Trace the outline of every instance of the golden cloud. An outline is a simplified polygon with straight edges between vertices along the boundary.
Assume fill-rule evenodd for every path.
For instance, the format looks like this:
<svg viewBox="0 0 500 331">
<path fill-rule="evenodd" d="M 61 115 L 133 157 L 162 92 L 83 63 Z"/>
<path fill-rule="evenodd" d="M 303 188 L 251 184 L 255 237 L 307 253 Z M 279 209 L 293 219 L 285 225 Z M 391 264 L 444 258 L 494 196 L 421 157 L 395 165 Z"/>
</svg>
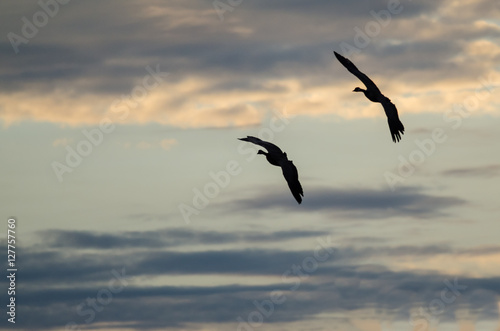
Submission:
<svg viewBox="0 0 500 331">
<path fill-rule="evenodd" d="M 226 91 L 222 89 L 212 89 L 214 78 L 191 77 L 176 83 L 165 81 L 157 87 L 134 99 L 132 91 L 127 99 L 110 95 L 83 93 L 59 89 L 45 94 L 34 90 L 0 94 L 0 112 L 5 125 L 26 120 L 55 123 L 72 126 L 85 125 L 95 125 L 105 118 L 119 124 L 142 124 L 151 122 L 185 128 L 247 126 L 260 124 L 268 112 L 274 109 L 294 115 L 317 116 L 327 114 L 333 114 L 346 119 L 381 117 L 385 116 L 381 106 L 370 102 L 362 95 L 350 92 L 353 87 L 363 85 L 354 78 L 349 86 L 330 85 L 303 87 L 298 79 L 280 80 L 268 82 L 260 89 L 245 89 Z M 382 91 L 391 98 L 398 108 L 401 114 L 431 112 L 441 113 L 451 108 L 453 104 L 462 102 L 469 96 L 473 97 L 479 88 L 484 90 L 478 112 L 484 112 L 500 114 L 500 110 L 493 101 L 500 90 L 492 85 L 485 91 L 484 81 L 500 86 L 500 75 L 493 71 L 489 76 L 481 77 L 471 81 L 457 81 L 450 83 L 436 82 L 423 86 L 412 84 L 403 84 L 400 79 L 387 82 L 380 77 Z M 500 52 L 500 48 L 483 41 L 480 45 L 487 50 L 493 49 Z M 279 90 L 275 88 L 266 89 L 266 86 L 280 86 Z"/>
</svg>

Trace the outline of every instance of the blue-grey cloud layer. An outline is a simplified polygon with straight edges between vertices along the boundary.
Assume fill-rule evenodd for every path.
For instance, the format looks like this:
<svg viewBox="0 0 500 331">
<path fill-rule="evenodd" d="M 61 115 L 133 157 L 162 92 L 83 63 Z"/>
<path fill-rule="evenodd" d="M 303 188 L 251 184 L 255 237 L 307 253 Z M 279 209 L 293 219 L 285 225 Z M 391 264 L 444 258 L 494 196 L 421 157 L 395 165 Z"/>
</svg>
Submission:
<svg viewBox="0 0 500 331">
<path fill-rule="evenodd" d="M 395 318 L 407 320 L 411 309 L 420 306 L 429 309 L 431 301 L 438 299 L 448 284 L 458 283 L 460 292 L 456 300 L 479 312 L 482 318 L 497 319 L 496 296 L 500 295 L 500 277 L 478 278 L 430 272 L 394 272 L 382 266 L 358 263 L 373 256 L 430 256 L 438 254 L 469 255 L 500 252 L 500 247 L 489 247 L 485 250 L 469 249 L 454 249 L 446 245 L 385 247 L 381 246 L 360 249 L 352 246 L 337 248 L 329 259 L 319 264 L 317 269 L 305 273 L 303 261 L 314 254 L 310 251 L 283 251 L 271 249 L 253 250 L 235 250 L 192 252 L 128 250 L 121 252 L 108 250 L 98 254 L 84 253 L 71 242 L 59 242 L 58 252 L 51 252 L 51 244 L 21 251 L 19 263 L 30 267 L 19 273 L 19 282 L 23 288 L 17 296 L 20 327 L 42 329 L 65 325 L 69 322 L 84 324 L 92 315 L 87 299 L 97 298 L 106 304 L 97 304 L 99 311 L 94 310 L 95 318 L 92 322 L 106 322 L 143 329 L 158 327 L 180 327 L 189 323 L 236 323 L 237 316 L 243 318 L 256 309 L 253 301 L 268 300 L 272 291 L 278 291 L 287 298 L 285 302 L 275 306 L 275 312 L 265 321 L 272 323 L 306 319 L 320 313 L 360 309 L 374 306 L 391 311 Z M 266 285 L 182 286 L 153 286 L 148 284 L 149 277 L 170 274 L 192 275 L 215 274 L 229 274 L 278 276 L 282 280 Z M 441 320 L 452 320 L 460 304 L 449 304 L 439 316 Z M 116 279 L 116 272 L 124 276 L 123 283 L 115 282 L 112 287 L 117 291 L 110 292 L 110 280 Z M 112 301 L 108 303 L 103 291 L 112 293 Z M 302 266 L 302 273 L 292 272 L 294 266 Z M 87 237 L 101 238 L 100 233 L 91 233 Z M 454 292 L 446 289 L 447 298 Z M 155 237 L 152 232 L 144 236 Z"/>
<path fill-rule="evenodd" d="M 328 188 L 314 187 L 309 190 L 305 189 L 304 203 L 300 206 L 291 205 L 289 197 L 284 194 L 275 192 L 267 193 L 237 202 L 235 208 L 239 210 L 260 211 L 270 209 L 292 210 L 307 212 L 315 211 L 330 212 L 348 212 L 343 215 L 351 218 L 372 219 L 392 217 L 407 217 L 426 218 L 445 214 L 447 208 L 463 205 L 467 202 L 461 198 L 450 196 L 435 196 L 424 193 L 420 189 L 412 187 L 406 187 L 393 191 L 386 189 L 340 188 Z"/>
</svg>

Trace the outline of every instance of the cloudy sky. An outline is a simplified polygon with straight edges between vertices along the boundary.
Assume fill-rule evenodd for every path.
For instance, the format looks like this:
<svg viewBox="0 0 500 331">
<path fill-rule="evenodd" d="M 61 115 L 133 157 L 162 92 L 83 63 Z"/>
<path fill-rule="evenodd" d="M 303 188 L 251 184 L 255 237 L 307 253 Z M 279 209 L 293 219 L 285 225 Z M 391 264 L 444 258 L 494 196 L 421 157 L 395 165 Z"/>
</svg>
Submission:
<svg viewBox="0 0 500 331">
<path fill-rule="evenodd" d="M 500 180 L 500 2 L 488 0 L 363 0 L 352 2 L 336 0 L 197 0 L 93 1 L 44 0 L 2 2 L 0 14 L 0 99 L 1 197 L 4 234 L 10 217 L 16 218 L 16 330 L 208 330 L 471 331 L 500 331 L 500 207 L 498 203 Z M 334 50 L 354 61 L 396 105 L 406 132 L 398 144 L 392 142 L 383 108 L 351 90 L 363 84 L 334 58 Z M 278 144 L 296 164 L 305 195 L 301 206 L 294 200 L 279 169 L 268 164 L 254 145 L 236 140 L 249 134 Z M 3 308 L 8 303 L 7 279 L 1 279 Z M 14 328 L 2 308 L 1 329 Z M 0 241 L 7 248 L 6 234 Z"/>
</svg>

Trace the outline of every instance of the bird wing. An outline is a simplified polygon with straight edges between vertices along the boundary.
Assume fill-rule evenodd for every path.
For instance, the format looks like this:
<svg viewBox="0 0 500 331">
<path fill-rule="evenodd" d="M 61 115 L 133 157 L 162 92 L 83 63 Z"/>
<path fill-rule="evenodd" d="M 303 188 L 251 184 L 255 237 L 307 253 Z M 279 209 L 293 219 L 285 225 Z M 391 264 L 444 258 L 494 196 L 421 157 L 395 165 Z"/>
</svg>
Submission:
<svg viewBox="0 0 500 331">
<path fill-rule="evenodd" d="M 346 58 L 334 51 L 334 53 L 336 57 L 343 66 L 350 72 L 363 82 L 367 89 L 380 92 L 380 91 L 373 81 L 366 75 L 359 70 L 350 60 Z"/>
<path fill-rule="evenodd" d="M 292 161 L 286 160 L 281 165 L 282 171 L 285 178 L 287 182 L 291 192 L 294 197 L 299 204 L 302 202 L 303 190 L 298 178 L 298 172 L 295 166 Z"/>
<path fill-rule="evenodd" d="M 246 138 L 237 138 L 240 140 L 250 142 L 265 148 L 269 153 L 279 155 L 283 154 L 282 150 L 277 146 L 269 142 L 264 141 L 259 138 L 251 136 L 247 136 Z"/>
<path fill-rule="evenodd" d="M 399 118 L 396 106 L 391 102 L 389 98 L 384 97 L 381 102 L 387 117 L 390 130 L 393 142 L 399 142 L 401 138 L 401 134 L 404 134 L 404 127 Z"/>
</svg>

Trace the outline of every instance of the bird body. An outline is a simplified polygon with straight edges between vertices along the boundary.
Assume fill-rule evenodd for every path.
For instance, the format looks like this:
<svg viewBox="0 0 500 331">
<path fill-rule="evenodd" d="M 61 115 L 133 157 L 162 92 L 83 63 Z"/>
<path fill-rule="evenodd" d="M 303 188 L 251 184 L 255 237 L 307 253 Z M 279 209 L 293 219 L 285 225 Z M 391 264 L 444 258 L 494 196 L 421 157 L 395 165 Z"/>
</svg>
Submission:
<svg viewBox="0 0 500 331">
<path fill-rule="evenodd" d="M 363 92 L 364 94 L 370 101 L 375 102 L 380 102 L 380 95 L 382 95 L 371 90 L 364 89 L 357 87 L 352 91 L 355 92 Z"/>
<path fill-rule="evenodd" d="M 299 204 L 302 202 L 303 190 L 299 181 L 298 176 L 298 172 L 295 166 L 291 160 L 288 160 L 287 154 L 282 151 L 279 147 L 269 142 L 264 141 L 256 137 L 250 136 L 245 137 L 247 138 L 237 138 L 240 140 L 253 143 L 262 147 L 268 151 L 259 150 L 257 154 L 261 154 L 266 156 L 267 161 L 272 165 L 281 167 L 283 175 L 287 182 L 292 194 L 296 200 Z"/>
<path fill-rule="evenodd" d="M 260 150 L 259 150 L 257 154 L 262 154 L 266 156 L 266 158 L 270 164 L 281 167 L 283 160 L 287 160 L 287 158 L 286 153 L 282 153 L 282 155 L 277 155 L 273 154 Z"/>
<path fill-rule="evenodd" d="M 392 139 L 394 142 L 398 142 L 401 138 L 401 134 L 404 134 L 404 127 L 399 118 L 396 106 L 392 103 L 390 99 L 381 93 L 379 89 L 372 80 L 358 69 L 350 60 L 335 52 L 334 51 L 335 56 L 344 67 L 350 72 L 363 82 L 367 89 L 356 87 L 352 92 L 363 92 L 367 99 L 373 102 L 381 103 L 387 117 Z"/>
</svg>

